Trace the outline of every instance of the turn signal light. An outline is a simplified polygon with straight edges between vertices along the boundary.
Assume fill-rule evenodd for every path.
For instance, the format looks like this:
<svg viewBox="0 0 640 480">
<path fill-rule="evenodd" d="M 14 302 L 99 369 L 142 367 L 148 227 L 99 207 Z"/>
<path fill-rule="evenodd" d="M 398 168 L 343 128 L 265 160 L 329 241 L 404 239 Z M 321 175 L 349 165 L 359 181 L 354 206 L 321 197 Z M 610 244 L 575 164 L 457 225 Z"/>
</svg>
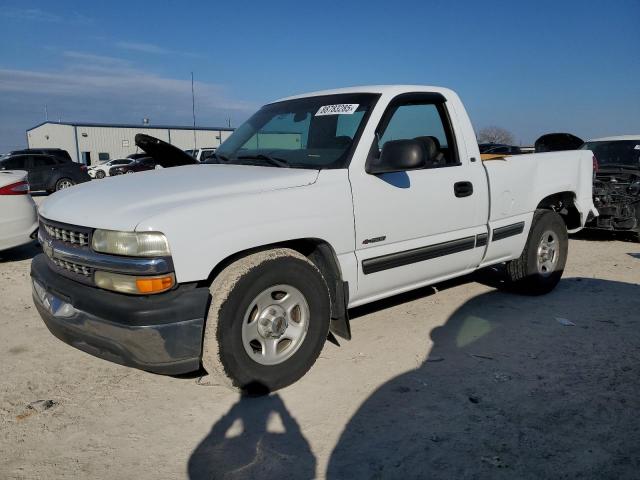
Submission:
<svg viewBox="0 0 640 480">
<path fill-rule="evenodd" d="M 138 278 L 136 281 L 136 285 L 139 292 L 145 294 L 158 293 L 170 289 L 173 285 L 173 276 L 163 276 L 165 277 L 145 278 Z"/>
<path fill-rule="evenodd" d="M 171 289 L 175 284 L 175 277 L 173 273 L 155 277 L 145 277 L 126 275 L 109 272 L 100 271 L 96 271 L 94 275 L 94 280 L 97 286 L 105 289 L 128 294 L 146 295 L 160 293 Z"/>
</svg>

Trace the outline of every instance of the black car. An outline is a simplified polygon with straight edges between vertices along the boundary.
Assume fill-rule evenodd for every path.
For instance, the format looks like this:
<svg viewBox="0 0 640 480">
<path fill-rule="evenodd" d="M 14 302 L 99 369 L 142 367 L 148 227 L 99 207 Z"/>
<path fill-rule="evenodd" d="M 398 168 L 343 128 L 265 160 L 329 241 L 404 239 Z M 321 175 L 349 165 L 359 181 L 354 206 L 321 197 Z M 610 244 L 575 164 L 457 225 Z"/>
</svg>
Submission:
<svg viewBox="0 0 640 480">
<path fill-rule="evenodd" d="M 56 148 L 29 148 L 27 149 L 17 150 L 10 152 L 7 156 L 23 155 L 34 154 L 51 155 L 60 158 L 64 160 L 72 161 L 70 155 L 67 150 Z"/>
<path fill-rule="evenodd" d="M 129 164 L 121 165 L 114 166 L 109 169 L 109 175 L 114 176 L 133 173 L 141 171 L 151 170 L 155 169 L 158 163 L 152 157 L 146 156 L 147 157 L 138 158 Z"/>
<path fill-rule="evenodd" d="M 144 152 L 140 153 L 136 153 L 128 155 L 127 158 L 135 160 L 150 156 L 146 153 Z"/>
<path fill-rule="evenodd" d="M 57 191 L 71 186 L 75 184 L 85 182 L 91 179 L 87 172 L 87 166 L 52 155 L 34 154 L 19 154 L 17 155 L 10 155 L 0 159 L 0 170 L 24 170 L 28 172 L 28 182 L 32 191 L 45 190 L 49 192 Z"/>
</svg>

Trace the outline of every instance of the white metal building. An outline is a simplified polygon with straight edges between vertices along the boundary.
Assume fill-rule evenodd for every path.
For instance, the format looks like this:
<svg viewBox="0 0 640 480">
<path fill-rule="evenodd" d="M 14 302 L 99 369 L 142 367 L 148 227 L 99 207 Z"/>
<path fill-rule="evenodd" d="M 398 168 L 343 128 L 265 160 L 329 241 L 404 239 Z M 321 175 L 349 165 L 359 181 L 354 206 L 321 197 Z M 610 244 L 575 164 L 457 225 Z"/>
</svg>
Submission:
<svg viewBox="0 0 640 480">
<path fill-rule="evenodd" d="M 141 152 L 136 146 L 134 138 L 137 133 L 142 133 L 150 135 L 172 144 L 184 150 L 194 148 L 194 130 L 196 148 L 218 147 L 232 132 L 231 128 L 168 126 L 134 125 L 112 124 L 56 122 L 49 121 L 40 124 L 26 131 L 28 148 L 60 148 L 68 151 L 74 161 L 92 165 L 107 159 L 123 158 L 131 154 Z"/>
</svg>

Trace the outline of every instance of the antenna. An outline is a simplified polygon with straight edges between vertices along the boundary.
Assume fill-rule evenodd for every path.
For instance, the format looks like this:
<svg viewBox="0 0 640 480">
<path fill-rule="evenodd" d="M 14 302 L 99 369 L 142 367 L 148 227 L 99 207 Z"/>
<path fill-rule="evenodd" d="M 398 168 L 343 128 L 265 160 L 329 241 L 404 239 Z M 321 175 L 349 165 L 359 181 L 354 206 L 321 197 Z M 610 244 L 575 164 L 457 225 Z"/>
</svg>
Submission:
<svg viewBox="0 0 640 480">
<path fill-rule="evenodd" d="M 44 107 L 45 117 L 45 121 L 48 121 L 48 113 L 47 104 L 45 104 Z"/>
<path fill-rule="evenodd" d="M 196 126 L 195 107 L 195 103 L 194 82 L 194 76 L 192 71 L 191 74 L 191 83 L 192 101 L 192 105 L 193 125 L 194 147 L 194 153 L 197 148 L 196 141 Z"/>
</svg>

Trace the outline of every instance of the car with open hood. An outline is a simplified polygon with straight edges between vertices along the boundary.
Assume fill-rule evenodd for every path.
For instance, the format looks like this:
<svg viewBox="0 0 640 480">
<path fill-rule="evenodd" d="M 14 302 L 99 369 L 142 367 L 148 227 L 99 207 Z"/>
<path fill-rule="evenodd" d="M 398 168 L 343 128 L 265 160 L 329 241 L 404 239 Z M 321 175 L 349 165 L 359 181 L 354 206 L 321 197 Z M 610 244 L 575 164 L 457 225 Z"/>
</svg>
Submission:
<svg viewBox="0 0 640 480">
<path fill-rule="evenodd" d="M 144 154 L 135 154 L 133 161 L 114 165 L 109 168 L 109 176 L 128 174 L 160 168 L 166 168 L 185 165 L 191 165 L 200 163 L 196 159 L 184 151 L 166 142 L 146 134 L 137 134 L 135 137 L 136 146 L 145 152 Z"/>
</svg>

